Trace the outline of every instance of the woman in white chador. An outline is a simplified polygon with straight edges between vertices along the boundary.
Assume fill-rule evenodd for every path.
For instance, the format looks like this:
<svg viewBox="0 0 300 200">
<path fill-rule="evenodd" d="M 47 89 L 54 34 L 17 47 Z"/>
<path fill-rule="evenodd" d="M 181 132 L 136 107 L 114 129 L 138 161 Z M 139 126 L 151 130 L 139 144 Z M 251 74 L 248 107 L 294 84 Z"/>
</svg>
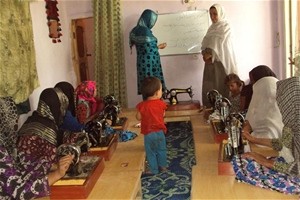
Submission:
<svg viewBox="0 0 300 200">
<path fill-rule="evenodd" d="M 237 67 L 236 62 L 235 55 L 231 38 L 231 30 L 229 25 L 226 19 L 225 14 L 222 7 L 218 4 L 213 4 L 209 10 L 210 16 L 212 23 L 203 39 L 201 48 L 202 50 L 203 59 L 205 63 L 203 78 L 202 91 L 202 102 L 204 106 L 209 107 L 211 106 L 207 98 L 206 93 L 214 89 L 218 91 L 222 96 L 227 97 L 229 96 L 229 91 L 227 87 L 224 83 L 225 78 L 227 74 L 233 73 L 237 74 Z"/>
<path fill-rule="evenodd" d="M 283 128 L 282 117 L 276 101 L 276 83 L 278 80 L 277 78 L 271 76 L 267 77 L 263 77 L 253 84 L 253 93 L 246 117 L 247 122 L 250 124 L 252 131 L 252 135 L 259 138 L 277 138 L 281 136 L 282 128 Z"/>
</svg>

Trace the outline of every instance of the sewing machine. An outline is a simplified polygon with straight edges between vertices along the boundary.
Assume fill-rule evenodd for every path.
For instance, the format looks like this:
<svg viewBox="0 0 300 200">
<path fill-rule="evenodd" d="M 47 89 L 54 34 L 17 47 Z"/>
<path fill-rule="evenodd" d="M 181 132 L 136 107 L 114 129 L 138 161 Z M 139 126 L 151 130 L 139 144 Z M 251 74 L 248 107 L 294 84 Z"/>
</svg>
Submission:
<svg viewBox="0 0 300 200">
<path fill-rule="evenodd" d="M 227 143 L 225 146 L 225 157 L 230 160 L 233 155 L 235 155 L 240 154 L 244 152 L 244 142 L 242 138 L 242 126 L 244 122 L 244 117 L 239 113 L 231 113 L 233 114 L 229 114 L 226 119 L 226 127 L 228 136 Z"/>
<path fill-rule="evenodd" d="M 176 105 L 178 102 L 177 95 L 183 93 L 188 93 L 191 99 L 192 99 L 192 98 L 194 94 L 193 94 L 191 86 L 188 88 L 184 89 L 174 88 L 170 90 L 166 90 L 164 94 L 163 98 L 166 99 L 168 98 L 170 102 L 171 105 Z"/>
<path fill-rule="evenodd" d="M 212 90 L 208 92 L 207 91 L 206 97 L 207 95 L 207 100 L 208 98 L 209 102 L 213 108 L 213 110 L 216 110 L 216 108 L 215 104 L 218 99 L 222 98 L 222 95 L 216 90 Z"/>
<path fill-rule="evenodd" d="M 76 176 L 82 173 L 83 171 L 82 166 L 80 163 L 80 158 L 81 154 L 87 152 L 91 146 L 91 144 L 87 133 L 83 131 L 84 132 L 75 133 L 73 134 L 78 134 L 77 138 L 75 143 L 67 143 L 60 145 L 57 149 L 57 154 L 58 158 L 60 158 L 66 155 L 72 154 L 74 157 L 72 162 L 67 172 L 68 175 L 71 176 Z"/>
</svg>

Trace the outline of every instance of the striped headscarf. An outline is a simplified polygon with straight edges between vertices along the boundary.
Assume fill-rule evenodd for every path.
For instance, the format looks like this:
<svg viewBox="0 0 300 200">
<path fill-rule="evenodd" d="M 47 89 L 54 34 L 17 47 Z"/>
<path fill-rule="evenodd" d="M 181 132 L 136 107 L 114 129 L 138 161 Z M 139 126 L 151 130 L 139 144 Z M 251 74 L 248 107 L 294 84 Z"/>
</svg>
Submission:
<svg viewBox="0 0 300 200">
<path fill-rule="evenodd" d="M 33 112 L 31 116 L 27 119 L 20 129 L 19 131 L 19 135 L 36 135 L 46 140 L 53 145 L 57 145 L 58 126 L 62 124 L 65 111 L 68 105 L 67 97 L 61 92 L 59 93 L 53 88 L 48 88 L 43 90 L 40 96 L 37 110 Z"/>
</svg>

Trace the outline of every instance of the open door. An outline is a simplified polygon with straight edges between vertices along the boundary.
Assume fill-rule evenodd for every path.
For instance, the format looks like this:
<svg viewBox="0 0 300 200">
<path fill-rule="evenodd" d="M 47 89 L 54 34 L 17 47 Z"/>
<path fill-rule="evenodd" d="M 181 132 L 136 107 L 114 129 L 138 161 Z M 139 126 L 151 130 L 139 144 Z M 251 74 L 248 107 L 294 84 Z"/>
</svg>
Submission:
<svg viewBox="0 0 300 200">
<path fill-rule="evenodd" d="M 94 80 L 94 54 L 93 56 L 94 50 L 93 40 L 94 36 L 93 23 L 93 18 L 92 17 L 88 18 L 76 19 L 72 20 L 72 29 L 73 39 L 72 43 L 73 49 L 73 63 L 77 79 L 78 84 L 83 81 L 88 80 Z"/>
</svg>

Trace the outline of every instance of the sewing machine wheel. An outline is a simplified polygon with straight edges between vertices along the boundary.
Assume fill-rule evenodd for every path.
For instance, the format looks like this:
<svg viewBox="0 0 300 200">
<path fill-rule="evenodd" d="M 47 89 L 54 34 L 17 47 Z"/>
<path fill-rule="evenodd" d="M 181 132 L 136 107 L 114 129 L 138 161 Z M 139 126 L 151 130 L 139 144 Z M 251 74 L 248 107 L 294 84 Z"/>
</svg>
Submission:
<svg viewBox="0 0 300 200">
<path fill-rule="evenodd" d="M 230 100 L 224 97 L 220 97 L 222 98 L 217 99 L 215 103 L 215 107 L 218 111 L 219 109 L 220 111 L 221 107 L 227 107 L 227 105 L 230 109 L 231 105 L 231 102 L 229 101 Z"/>
<path fill-rule="evenodd" d="M 80 148 L 78 148 L 73 144 L 64 144 L 60 145 L 57 149 L 57 154 L 59 157 L 60 158 L 66 155 L 70 155 L 70 154 L 74 155 L 73 163 L 71 164 L 76 165 L 79 161 L 79 160 L 81 152 Z"/>
<path fill-rule="evenodd" d="M 240 113 L 230 113 L 228 117 L 227 116 L 227 121 L 230 121 L 233 117 L 237 119 L 241 124 L 243 124 L 245 120 L 244 116 Z"/>
</svg>

